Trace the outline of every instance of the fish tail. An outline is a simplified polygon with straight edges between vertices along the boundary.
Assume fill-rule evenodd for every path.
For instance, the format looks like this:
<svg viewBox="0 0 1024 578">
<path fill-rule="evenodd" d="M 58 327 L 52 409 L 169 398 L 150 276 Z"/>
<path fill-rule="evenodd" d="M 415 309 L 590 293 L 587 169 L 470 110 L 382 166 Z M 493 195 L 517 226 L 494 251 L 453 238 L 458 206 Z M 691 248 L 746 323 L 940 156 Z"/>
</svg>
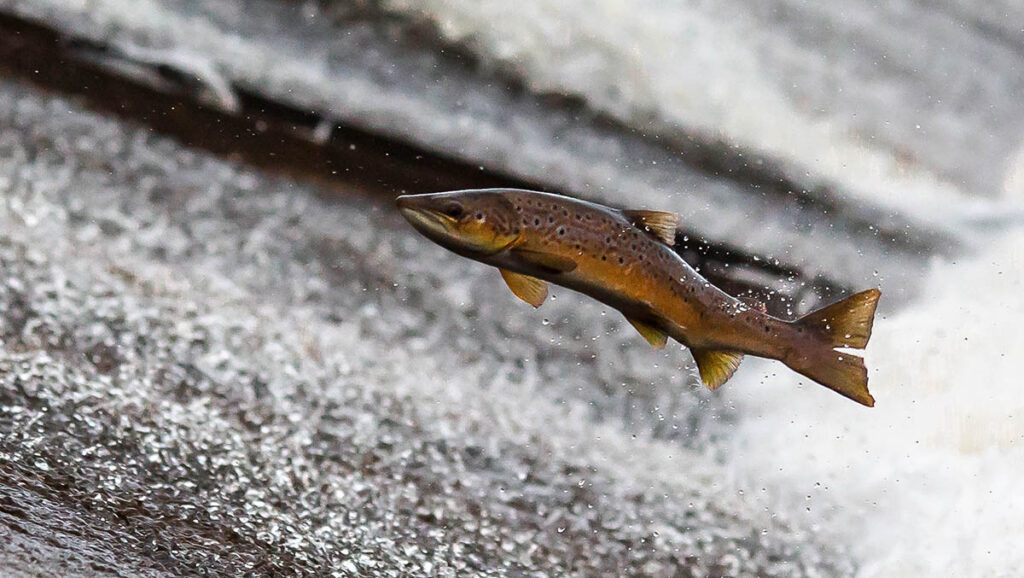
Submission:
<svg viewBox="0 0 1024 578">
<path fill-rule="evenodd" d="M 843 347 L 858 349 L 865 348 L 870 337 L 877 303 L 881 293 L 878 289 L 871 289 L 856 294 L 838 302 L 810 313 L 795 321 L 794 325 L 812 333 L 820 335 L 830 348 Z"/>
<path fill-rule="evenodd" d="M 878 289 L 871 289 L 856 294 L 836 303 L 808 314 L 792 323 L 799 333 L 807 338 L 798 340 L 799 345 L 783 362 L 799 373 L 851 399 L 869 407 L 874 405 L 874 399 L 869 392 L 867 370 L 862 357 L 834 350 L 838 347 L 861 349 L 865 348 L 870 338 L 877 302 L 881 294 Z M 807 343 L 816 343 L 817 346 L 806 347 Z"/>
<path fill-rule="evenodd" d="M 869 407 L 874 406 L 874 399 L 869 392 L 867 370 L 862 357 L 827 349 L 817 351 L 809 355 L 798 354 L 784 361 L 790 368 L 848 398 Z"/>
</svg>

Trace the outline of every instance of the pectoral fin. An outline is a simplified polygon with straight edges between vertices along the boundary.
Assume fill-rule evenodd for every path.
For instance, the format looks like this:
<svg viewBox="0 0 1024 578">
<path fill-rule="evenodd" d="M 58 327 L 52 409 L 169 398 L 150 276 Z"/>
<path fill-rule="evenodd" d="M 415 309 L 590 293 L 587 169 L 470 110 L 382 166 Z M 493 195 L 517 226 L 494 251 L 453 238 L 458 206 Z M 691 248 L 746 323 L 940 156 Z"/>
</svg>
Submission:
<svg viewBox="0 0 1024 578">
<path fill-rule="evenodd" d="M 637 227 L 647 232 L 664 243 L 670 246 L 674 245 L 675 241 L 676 228 L 678 223 L 678 217 L 675 213 L 641 210 L 627 210 L 622 213 Z"/>
<path fill-rule="evenodd" d="M 516 248 L 509 251 L 513 256 L 531 265 L 553 273 L 565 273 L 576 269 L 577 265 L 575 261 L 570 258 L 554 254 Z"/>
<path fill-rule="evenodd" d="M 667 336 L 664 332 L 649 325 L 627 317 L 627 321 L 654 347 L 658 349 L 665 348 L 667 341 Z"/>
<path fill-rule="evenodd" d="M 535 307 L 539 307 L 546 299 L 548 292 L 547 282 L 537 278 L 513 272 L 503 269 L 499 269 L 503 278 L 510 289 L 515 295 L 524 301 Z"/>
<path fill-rule="evenodd" d="M 743 357 L 742 353 L 736 352 L 698 349 L 690 349 L 697 364 L 702 381 L 709 389 L 713 391 L 723 384 L 731 377 L 738 367 Z"/>
</svg>

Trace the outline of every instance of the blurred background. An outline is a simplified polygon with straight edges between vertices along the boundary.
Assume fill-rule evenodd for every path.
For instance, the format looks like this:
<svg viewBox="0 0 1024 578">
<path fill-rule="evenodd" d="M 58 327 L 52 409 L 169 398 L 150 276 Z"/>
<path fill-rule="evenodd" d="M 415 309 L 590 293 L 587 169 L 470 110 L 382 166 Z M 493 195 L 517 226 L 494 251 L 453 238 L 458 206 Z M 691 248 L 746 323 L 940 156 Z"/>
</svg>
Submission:
<svg viewBox="0 0 1024 578">
<path fill-rule="evenodd" d="M 1024 508 L 1016 482 L 1024 471 L 1024 404 L 1018 373 L 1024 336 L 1024 6 L 1008 1 L 801 2 L 400 0 L 0 0 L 0 536 L 0 565 L 8 576 L 275 575 L 1015 576 L 1024 571 Z M 773 314 L 789 317 L 875 285 L 884 293 L 867 359 L 876 408 L 858 406 L 765 360 L 748 358 L 727 388 L 704 391 L 685 348 L 653 351 L 615 311 L 563 289 L 537 311 L 512 298 L 495 271 L 449 254 L 418 236 L 392 209 L 397 194 L 495 186 L 541 189 L 622 207 L 676 211 L 681 217 L 677 249 L 720 288 L 764 299 Z"/>
</svg>

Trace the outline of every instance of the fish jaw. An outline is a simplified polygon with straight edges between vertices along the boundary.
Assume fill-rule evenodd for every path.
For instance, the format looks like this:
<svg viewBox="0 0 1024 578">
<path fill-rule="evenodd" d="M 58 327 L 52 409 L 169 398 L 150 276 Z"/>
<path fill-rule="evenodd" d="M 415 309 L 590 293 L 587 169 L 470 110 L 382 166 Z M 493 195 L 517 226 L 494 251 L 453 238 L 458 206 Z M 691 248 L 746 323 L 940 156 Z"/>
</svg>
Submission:
<svg viewBox="0 0 1024 578">
<path fill-rule="evenodd" d="M 396 203 L 400 213 L 415 229 L 432 240 L 449 235 L 449 229 L 440 215 L 419 203 L 415 197 L 409 196 L 402 196 L 397 199 Z"/>
<path fill-rule="evenodd" d="M 435 243 L 455 252 L 472 258 L 476 256 L 480 247 L 475 247 L 462 241 L 454 229 L 454 224 L 447 218 L 418 199 L 414 196 L 408 197 L 404 196 L 398 198 L 397 202 L 400 214 L 420 233 Z"/>
</svg>

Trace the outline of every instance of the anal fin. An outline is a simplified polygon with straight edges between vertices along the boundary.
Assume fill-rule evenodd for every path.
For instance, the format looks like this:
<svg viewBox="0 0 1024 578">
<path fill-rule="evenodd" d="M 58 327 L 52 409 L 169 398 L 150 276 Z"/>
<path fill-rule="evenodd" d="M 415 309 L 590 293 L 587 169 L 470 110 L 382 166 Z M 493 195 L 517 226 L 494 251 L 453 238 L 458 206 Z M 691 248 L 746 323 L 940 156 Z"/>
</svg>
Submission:
<svg viewBox="0 0 1024 578">
<path fill-rule="evenodd" d="M 517 273 L 503 269 L 499 269 L 503 278 L 510 289 L 515 295 L 524 301 L 535 307 L 539 307 L 546 299 L 548 292 L 547 282 L 537 278 Z"/>
<path fill-rule="evenodd" d="M 734 373 L 739 366 L 744 354 L 739 352 L 699 349 L 691 349 L 692 355 L 697 364 L 701 379 L 705 386 L 713 391 L 726 382 Z"/>
<path fill-rule="evenodd" d="M 662 349 L 666 346 L 668 335 L 662 331 L 644 323 L 627 317 L 627 321 L 654 347 L 658 349 Z"/>
</svg>

